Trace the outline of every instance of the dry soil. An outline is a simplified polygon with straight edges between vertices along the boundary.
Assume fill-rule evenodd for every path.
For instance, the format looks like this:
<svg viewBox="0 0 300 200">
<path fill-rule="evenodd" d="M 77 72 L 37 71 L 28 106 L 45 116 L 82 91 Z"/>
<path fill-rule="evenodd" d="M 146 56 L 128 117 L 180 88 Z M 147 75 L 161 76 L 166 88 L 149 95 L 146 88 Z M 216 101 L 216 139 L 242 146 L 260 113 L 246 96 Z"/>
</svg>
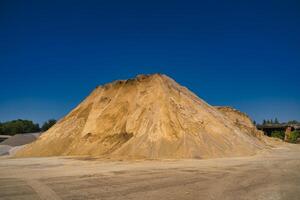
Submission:
<svg viewBox="0 0 300 200">
<path fill-rule="evenodd" d="M 104 200 L 131 199 L 139 200 L 144 199 L 152 200 L 162 199 L 166 200 L 177 199 L 183 200 L 192 199 L 242 199 L 277 200 L 281 199 L 300 200 L 300 145 L 284 145 L 261 153 L 254 156 L 200 160 L 195 159 L 185 160 L 128 160 L 124 161 L 116 160 L 106 160 L 90 157 L 59 157 L 37 158 L 0 158 L 0 199 L 10 199 L 14 200 L 23 199 L 100 199 Z"/>
</svg>

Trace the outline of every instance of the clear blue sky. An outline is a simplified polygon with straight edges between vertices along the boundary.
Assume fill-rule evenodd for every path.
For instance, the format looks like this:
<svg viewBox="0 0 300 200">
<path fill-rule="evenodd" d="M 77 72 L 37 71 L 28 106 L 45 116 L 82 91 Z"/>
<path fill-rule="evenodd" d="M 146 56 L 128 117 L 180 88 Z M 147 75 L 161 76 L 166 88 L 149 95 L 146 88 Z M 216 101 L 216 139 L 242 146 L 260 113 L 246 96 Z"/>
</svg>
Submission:
<svg viewBox="0 0 300 200">
<path fill-rule="evenodd" d="M 133 1 L 48 1 L 44 0 L 30 1 L 0 0 L 0 121 L 22 118 L 42 122 L 50 118 L 60 118 L 70 111 L 98 85 L 118 79 L 125 79 L 133 77 L 138 74 L 153 73 L 157 72 L 166 74 L 191 90 L 212 105 L 230 105 L 247 113 L 259 122 L 264 118 L 277 118 L 282 121 L 293 119 L 300 120 L 300 1 L 279 0 L 265 1 L 261 0 L 241 1 Z"/>
</svg>

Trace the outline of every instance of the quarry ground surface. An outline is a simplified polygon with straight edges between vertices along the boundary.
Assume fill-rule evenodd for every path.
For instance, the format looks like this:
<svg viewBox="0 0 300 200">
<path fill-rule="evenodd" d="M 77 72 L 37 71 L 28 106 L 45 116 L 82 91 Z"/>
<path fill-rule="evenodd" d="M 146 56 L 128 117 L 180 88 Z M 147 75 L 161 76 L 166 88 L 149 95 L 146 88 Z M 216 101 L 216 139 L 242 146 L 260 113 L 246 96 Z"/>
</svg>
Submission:
<svg viewBox="0 0 300 200">
<path fill-rule="evenodd" d="M 285 145 L 280 147 L 262 152 L 254 156 L 203 160 L 161 160 L 117 161 L 86 157 L 75 157 L 21 158 L 16 159 L 8 158 L 0 158 L 0 199 L 74 199 L 162 199 L 166 200 L 173 199 L 268 199 L 275 200 L 279 199 L 296 200 L 300 199 L 300 145 Z"/>
</svg>

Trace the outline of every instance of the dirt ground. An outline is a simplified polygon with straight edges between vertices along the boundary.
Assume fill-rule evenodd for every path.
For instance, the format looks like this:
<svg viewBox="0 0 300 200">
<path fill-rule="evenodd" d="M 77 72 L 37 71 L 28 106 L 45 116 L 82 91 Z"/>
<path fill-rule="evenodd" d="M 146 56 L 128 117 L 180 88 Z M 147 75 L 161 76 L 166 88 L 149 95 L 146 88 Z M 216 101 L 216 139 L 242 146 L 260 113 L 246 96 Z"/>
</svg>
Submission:
<svg viewBox="0 0 300 200">
<path fill-rule="evenodd" d="M 202 160 L 151 160 L 127 161 L 105 160 L 97 158 L 73 157 L 25 158 L 20 159 L 0 158 L 0 199 L 9 199 L 13 200 L 24 199 L 70 199 L 74 200 L 81 199 L 107 199 L 111 200 L 122 199 L 156 199 L 162 199 L 166 200 L 177 199 L 183 200 L 190 199 L 243 199 L 276 200 L 280 199 L 295 200 L 300 200 L 300 145 L 288 145 L 263 152 L 255 156 Z"/>
</svg>

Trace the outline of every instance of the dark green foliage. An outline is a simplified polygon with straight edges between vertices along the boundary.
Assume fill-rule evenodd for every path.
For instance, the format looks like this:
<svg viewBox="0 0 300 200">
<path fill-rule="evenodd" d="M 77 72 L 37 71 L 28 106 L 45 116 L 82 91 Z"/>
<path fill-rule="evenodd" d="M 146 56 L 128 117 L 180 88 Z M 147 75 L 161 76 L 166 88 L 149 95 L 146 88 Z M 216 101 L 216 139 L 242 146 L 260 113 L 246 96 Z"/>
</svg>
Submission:
<svg viewBox="0 0 300 200">
<path fill-rule="evenodd" d="M 36 132 L 40 131 L 39 125 L 38 124 L 34 124 L 32 121 L 28 120 L 27 120 L 17 119 L 19 120 L 14 120 L 1 123 L 0 124 L 0 134 L 14 135 L 20 133 L 25 133 Z"/>
<path fill-rule="evenodd" d="M 0 121 L 0 134 L 4 134 L 3 133 L 2 123 Z"/>
<path fill-rule="evenodd" d="M 42 131 L 46 131 L 53 126 L 56 122 L 56 120 L 55 119 L 51 119 L 47 121 L 42 125 L 41 130 Z"/>
<path fill-rule="evenodd" d="M 279 138 L 279 139 L 283 140 L 285 136 L 285 135 L 284 131 L 274 131 L 271 133 L 271 137 Z"/>
<path fill-rule="evenodd" d="M 289 142 L 294 143 L 295 143 L 300 136 L 300 132 L 298 131 L 292 131 L 288 139 L 289 139 Z"/>
</svg>

